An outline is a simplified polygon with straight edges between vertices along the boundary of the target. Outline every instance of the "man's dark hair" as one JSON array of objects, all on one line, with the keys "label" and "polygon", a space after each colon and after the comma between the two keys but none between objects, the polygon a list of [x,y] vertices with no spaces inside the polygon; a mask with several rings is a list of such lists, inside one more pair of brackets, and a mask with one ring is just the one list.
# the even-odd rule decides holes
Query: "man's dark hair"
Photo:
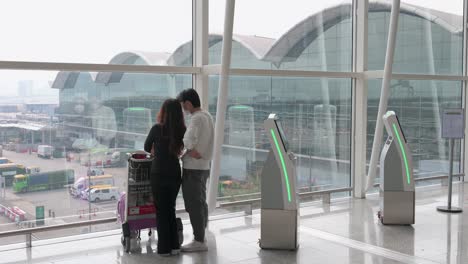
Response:
[{"label": "man's dark hair", "polygon": [[186,89],[179,93],[180,94],[176,97],[178,101],[184,103],[182,102],[188,101],[196,108],[200,107],[200,99],[198,93],[192,88],[188,88],[190,89]]}]

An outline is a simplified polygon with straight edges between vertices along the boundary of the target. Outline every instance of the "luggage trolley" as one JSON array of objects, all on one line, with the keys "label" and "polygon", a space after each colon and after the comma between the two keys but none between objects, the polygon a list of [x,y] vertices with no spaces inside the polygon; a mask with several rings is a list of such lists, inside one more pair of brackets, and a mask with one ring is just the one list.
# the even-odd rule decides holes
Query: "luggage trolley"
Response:
[{"label": "luggage trolley", "polygon": [[151,228],[156,228],[156,211],[154,205],[152,191],[150,181],[150,173],[153,157],[144,152],[137,152],[129,155],[128,164],[128,181],[126,193],[123,193],[120,197],[117,208],[118,218],[122,224],[122,233],[121,241],[127,253],[130,251],[131,243],[131,239],[140,239],[140,230],[143,229],[150,228],[149,235],[151,237]]},{"label": "luggage trolley", "polygon": [[[147,153],[142,151],[138,151],[129,155],[128,164],[128,178],[127,191],[120,196],[117,207],[117,215],[118,219],[122,224],[122,234],[121,241],[126,253],[130,252],[132,239],[140,240],[141,229],[149,228],[148,236],[151,237],[152,232],[151,228],[156,228],[157,223],[156,218],[156,209],[154,205],[152,190],[150,180],[150,174],[152,163],[154,158]],[[183,239],[183,230],[181,219],[177,218],[177,224],[179,232],[179,241],[182,245]]]}]

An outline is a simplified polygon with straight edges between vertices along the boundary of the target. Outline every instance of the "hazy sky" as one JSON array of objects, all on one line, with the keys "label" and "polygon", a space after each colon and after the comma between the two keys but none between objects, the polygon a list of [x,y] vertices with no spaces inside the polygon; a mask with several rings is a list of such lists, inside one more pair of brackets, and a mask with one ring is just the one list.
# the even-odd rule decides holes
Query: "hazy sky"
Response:
[{"label": "hazy sky", "polygon": [[[128,50],[158,51],[173,52],[178,46],[191,39],[192,31],[192,11],[191,0],[29,0],[14,0],[12,1],[3,1],[0,16],[2,39],[0,43],[0,60],[15,60],[69,62],[106,63],[117,53]],[[352,1],[332,0],[236,0],[235,33],[278,38],[298,22],[311,15],[327,7],[342,3],[350,3]],[[9,72],[0,72],[0,96],[15,94],[17,81],[21,79],[31,79],[44,82],[53,78],[54,74],[39,72]],[[405,2],[461,15],[463,4],[461,0],[405,0]],[[222,33],[223,29],[225,0],[210,0],[210,32]]]}]

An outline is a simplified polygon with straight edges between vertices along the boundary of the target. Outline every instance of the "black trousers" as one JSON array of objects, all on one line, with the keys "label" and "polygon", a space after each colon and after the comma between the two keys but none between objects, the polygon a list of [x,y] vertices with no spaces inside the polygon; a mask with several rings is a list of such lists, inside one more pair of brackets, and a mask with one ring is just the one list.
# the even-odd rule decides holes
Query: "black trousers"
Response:
[{"label": "black trousers", "polygon": [[170,253],[172,249],[180,249],[180,243],[179,243],[175,212],[176,200],[180,187],[180,182],[163,183],[153,185],[153,194],[156,210],[156,216],[158,239],[157,253],[160,254]]}]

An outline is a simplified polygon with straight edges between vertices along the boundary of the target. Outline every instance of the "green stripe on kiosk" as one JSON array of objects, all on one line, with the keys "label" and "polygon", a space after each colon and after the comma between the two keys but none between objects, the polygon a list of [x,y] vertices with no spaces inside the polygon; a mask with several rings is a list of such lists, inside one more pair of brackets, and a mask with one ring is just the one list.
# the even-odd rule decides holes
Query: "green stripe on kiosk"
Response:
[{"label": "green stripe on kiosk", "polygon": [[408,162],[406,157],[406,153],[398,131],[396,127],[396,124],[393,124],[393,128],[398,140],[402,155],[403,155],[403,158],[405,166],[407,179],[407,183],[410,184],[410,175],[408,166]]},{"label": "green stripe on kiosk", "polygon": [[283,156],[281,151],[274,131],[271,129],[270,131],[275,144],[277,150],[281,161],[282,169],[284,174],[286,185],[288,197],[288,202],[291,202],[291,195],[289,181],[288,173],[286,168]]}]

